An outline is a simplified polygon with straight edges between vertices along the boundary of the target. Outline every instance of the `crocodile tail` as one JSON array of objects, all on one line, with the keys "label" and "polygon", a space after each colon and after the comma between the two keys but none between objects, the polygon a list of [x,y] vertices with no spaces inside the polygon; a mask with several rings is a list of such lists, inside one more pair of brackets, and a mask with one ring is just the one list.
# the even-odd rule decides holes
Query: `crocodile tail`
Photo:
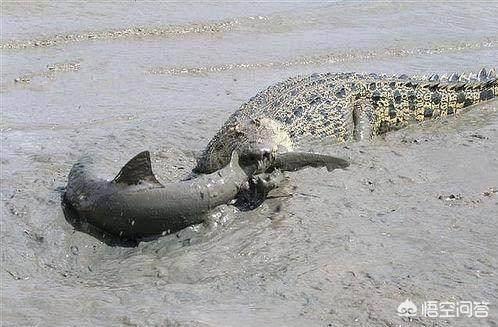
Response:
[{"label": "crocodile tail", "polygon": [[446,90],[448,96],[447,101],[441,103],[441,110],[447,114],[454,114],[460,109],[485,101],[492,99],[498,95],[498,81],[495,70],[494,68],[488,71],[484,67],[476,75],[475,73],[456,75],[458,74],[451,74],[448,78],[448,82],[442,81],[441,87]]},{"label": "crocodile tail", "polygon": [[372,131],[374,135],[382,134],[390,130],[395,130],[401,128],[414,121],[421,121],[454,114],[463,108],[491,99],[498,96],[498,82],[495,69],[487,71],[483,68],[476,74],[458,74],[454,73],[449,76],[442,76],[436,75],[426,76],[398,77],[398,80],[385,83],[380,90],[373,91],[371,97],[375,114],[373,120]]}]

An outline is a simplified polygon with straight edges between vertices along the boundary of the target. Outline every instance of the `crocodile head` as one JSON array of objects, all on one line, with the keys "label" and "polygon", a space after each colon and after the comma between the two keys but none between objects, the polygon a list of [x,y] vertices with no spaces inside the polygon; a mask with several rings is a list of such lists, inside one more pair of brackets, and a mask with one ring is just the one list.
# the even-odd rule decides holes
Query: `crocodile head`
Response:
[{"label": "crocodile head", "polygon": [[258,118],[238,118],[230,121],[215,135],[198,161],[197,165],[193,172],[197,174],[207,174],[212,173],[226,166],[230,161],[231,154],[235,151],[240,156],[239,164],[249,176],[272,171],[274,169],[279,169],[283,171],[294,171],[306,167],[327,167],[328,171],[346,168],[350,163],[346,160],[333,156],[308,152],[294,152],[292,139],[282,123],[266,117]]},{"label": "crocodile head", "polygon": [[284,153],[292,150],[292,140],[282,124],[269,118],[264,117],[262,118],[247,118],[239,119],[224,126],[212,140],[198,161],[197,166],[193,171],[197,173],[210,173],[220,169],[229,163],[231,153],[236,150],[240,157],[240,164],[252,172],[261,172],[265,167],[268,168],[269,161],[278,153]]}]

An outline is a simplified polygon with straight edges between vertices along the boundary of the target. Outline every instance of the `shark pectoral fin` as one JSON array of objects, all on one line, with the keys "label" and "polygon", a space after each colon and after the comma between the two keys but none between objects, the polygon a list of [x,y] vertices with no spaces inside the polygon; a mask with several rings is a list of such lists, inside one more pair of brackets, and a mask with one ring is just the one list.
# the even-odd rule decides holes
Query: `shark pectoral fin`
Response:
[{"label": "shark pectoral fin", "polygon": [[120,171],[113,181],[114,183],[119,184],[135,185],[144,182],[152,184],[158,187],[164,187],[156,178],[152,171],[150,156],[149,151],[143,151],[131,159]]},{"label": "shark pectoral fin", "polygon": [[335,169],[345,169],[350,165],[348,161],[344,159],[327,155],[304,152],[286,152],[288,153],[275,154],[275,166],[283,171],[295,171],[307,167],[326,167],[329,172]]}]

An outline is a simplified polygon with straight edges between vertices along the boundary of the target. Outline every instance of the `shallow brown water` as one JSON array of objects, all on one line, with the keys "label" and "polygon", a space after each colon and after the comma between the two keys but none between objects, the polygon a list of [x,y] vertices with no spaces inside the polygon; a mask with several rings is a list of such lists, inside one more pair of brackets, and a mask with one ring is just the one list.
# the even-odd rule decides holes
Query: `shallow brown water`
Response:
[{"label": "shallow brown water", "polygon": [[[483,66],[498,66],[498,6],[484,3],[409,3],[397,4],[376,2],[224,4],[138,3],[6,3],[2,3],[2,80],[0,85],[2,114],[2,236],[2,323],[6,326],[304,326],[434,326],[496,326],[498,322],[498,244],[497,240],[498,184],[498,102],[481,105],[460,116],[405,129],[365,145],[338,146],[326,143],[303,145],[317,151],[350,157],[353,165],[345,171],[306,170],[288,174],[288,182],[259,208],[249,212],[239,212],[229,205],[214,211],[208,223],[134,247],[111,246],[75,229],[65,220],[60,204],[60,191],[65,185],[70,167],[84,152],[94,152],[111,178],[130,157],[148,148],[154,155],[154,171],[163,180],[184,177],[194,165],[194,158],[231,112],[260,90],[289,76],[313,72],[340,71],[422,74],[434,72],[476,71]],[[411,321],[396,314],[397,306],[407,298],[418,304],[424,301],[490,301],[488,318],[432,318],[417,316]]]}]

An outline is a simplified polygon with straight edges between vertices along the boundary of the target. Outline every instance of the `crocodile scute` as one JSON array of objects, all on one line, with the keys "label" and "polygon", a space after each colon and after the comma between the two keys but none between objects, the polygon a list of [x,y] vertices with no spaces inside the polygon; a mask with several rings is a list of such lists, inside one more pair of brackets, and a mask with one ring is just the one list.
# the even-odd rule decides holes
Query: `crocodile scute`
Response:
[{"label": "crocodile scute", "polygon": [[317,73],[305,76],[292,77],[271,86],[257,94],[233,113],[209,143],[200,158],[194,172],[199,173],[208,173],[218,170],[229,162],[231,153],[236,149],[240,153],[262,150],[264,152],[289,152],[303,139],[326,139],[338,142],[367,139],[414,123],[458,113],[463,108],[494,98],[498,93],[498,80],[494,68],[488,71],[483,68],[478,73],[422,76],[395,75],[391,76],[371,73]]}]

